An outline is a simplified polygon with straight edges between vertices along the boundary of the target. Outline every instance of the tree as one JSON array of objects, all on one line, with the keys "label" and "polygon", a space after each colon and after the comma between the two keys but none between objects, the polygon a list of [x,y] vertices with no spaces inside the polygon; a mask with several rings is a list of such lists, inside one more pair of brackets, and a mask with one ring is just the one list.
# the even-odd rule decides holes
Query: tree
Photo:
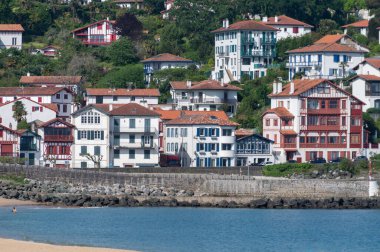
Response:
[{"label": "tree", "polygon": [[366,7],[366,1],[364,0],[345,0],[344,3],[344,11],[349,12],[355,12],[355,13],[361,9],[365,9]]},{"label": "tree", "polygon": [[117,66],[129,64],[137,63],[139,59],[136,55],[136,53],[133,45],[129,39],[127,38],[120,38],[119,40],[112,43],[107,49],[107,55],[109,56],[110,60],[113,64]]},{"label": "tree", "polygon": [[338,24],[333,20],[329,19],[322,19],[321,21],[320,19],[319,25],[317,29],[317,30],[321,35],[334,34],[338,28]]},{"label": "tree", "polygon": [[98,169],[100,168],[100,164],[103,159],[103,155],[92,155],[88,153],[84,154],[82,154],[80,155],[86,157],[86,158],[94,163],[94,168],[98,168]]},{"label": "tree", "polygon": [[150,0],[144,0],[144,4],[146,9],[147,9],[148,13],[152,15],[159,15],[161,11],[165,8],[164,5],[164,1]]},{"label": "tree", "polygon": [[144,81],[144,70],[142,64],[136,64],[134,65],[127,65],[118,69],[114,69],[109,72],[99,80],[97,87],[123,88],[145,88]]},{"label": "tree", "polygon": [[136,16],[130,13],[125,13],[125,14],[117,18],[115,24],[115,28],[119,36],[128,36],[131,40],[135,41],[139,40],[142,36],[142,31],[143,27],[141,22],[136,18]]},{"label": "tree", "polygon": [[19,123],[24,120],[25,120],[25,115],[26,117],[27,113],[25,109],[24,104],[20,101],[16,101],[13,106],[13,110],[14,110],[13,114],[13,118],[15,119],[17,123]]}]

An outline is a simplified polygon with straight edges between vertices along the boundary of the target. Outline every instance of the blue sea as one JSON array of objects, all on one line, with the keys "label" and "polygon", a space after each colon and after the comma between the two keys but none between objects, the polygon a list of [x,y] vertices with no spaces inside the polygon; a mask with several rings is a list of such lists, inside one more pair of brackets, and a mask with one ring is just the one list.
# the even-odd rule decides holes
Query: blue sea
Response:
[{"label": "blue sea", "polygon": [[163,251],[167,252],[178,251],[188,252],[199,251],[380,251],[380,210],[295,210],[241,209],[189,208],[60,208],[32,207],[18,207],[18,213],[13,215],[10,208],[0,207],[0,237],[57,244],[95,246],[136,250],[141,251]]}]

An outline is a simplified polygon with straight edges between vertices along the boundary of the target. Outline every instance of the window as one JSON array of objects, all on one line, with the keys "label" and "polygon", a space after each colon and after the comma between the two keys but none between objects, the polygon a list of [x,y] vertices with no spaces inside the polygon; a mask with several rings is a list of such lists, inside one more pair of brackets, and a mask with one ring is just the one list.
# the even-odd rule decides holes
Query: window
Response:
[{"label": "window", "polygon": [[118,96],[113,96],[113,101],[118,101]]},{"label": "window", "polygon": [[133,95],[131,98],[131,101],[135,101],[135,97]]},{"label": "window", "polygon": [[307,107],[310,109],[318,109],[318,102],[317,100],[313,100],[311,99],[307,101]]},{"label": "window", "polygon": [[212,151],[217,151],[216,144],[213,143],[209,145],[209,150]]},{"label": "window", "polygon": [[94,139],[100,139],[101,137],[101,132],[99,131],[94,131]]},{"label": "window", "polygon": [[78,131],[81,133],[79,134],[81,139],[87,139],[87,131]]},{"label": "window", "polygon": [[[67,106],[68,105],[64,104],[62,106],[62,111],[63,113],[67,113]],[[41,106],[41,108],[42,108],[42,107]]]},{"label": "window", "polygon": [[270,119],[266,119],[266,126],[270,126]]},{"label": "window", "polygon": [[175,128],[175,136],[177,139],[178,135],[178,128]]},{"label": "window", "polygon": [[67,100],[68,98],[68,94],[64,94],[64,99]]},{"label": "window", "polygon": [[297,27],[293,27],[293,32],[294,34],[298,34],[299,32],[299,28]]},{"label": "window", "polygon": [[94,146],[94,155],[98,155],[99,157],[100,153],[100,146]]},{"label": "window", "polygon": [[130,149],[129,152],[129,159],[135,159],[135,150],[134,149]]},{"label": "window", "polygon": [[330,100],[329,103],[329,108],[338,108],[338,101],[336,100]]},{"label": "window", "polygon": [[346,136],[341,136],[341,142],[342,144],[346,143]]},{"label": "window", "polygon": [[215,136],[213,137],[217,136],[217,129],[215,128],[211,128],[210,131],[211,135],[210,133],[210,136]]},{"label": "window", "polygon": [[183,151],[187,151],[187,143],[183,143],[182,145],[182,149]]},{"label": "window", "polygon": [[181,128],[181,132],[179,133],[181,133],[181,137],[187,137],[187,128]]},{"label": "window", "polygon": [[129,142],[131,143],[135,143],[135,135],[129,135]]},{"label": "window", "polygon": [[342,100],[342,109],[346,109],[346,100]]},{"label": "window", "polygon": [[56,95],[56,99],[60,99],[60,94],[58,92]]},{"label": "window", "polygon": [[340,59],[340,56],[338,55],[333,55],[333,59],[335,63],[339,63]]},{"label": "window", "polygon": [[150,150],[144,150],[144,159],[150,159]]},{"label": "window", "polygon": [[178,151],[179,146],[178,143],[175,143],[175,152],[179,152]]},{"label": "window", "polygon": [[346,118],[344,115],[342,118],[342,124],[341,122],[342,126],[346,126]]},{"label": "window", "polygon": [[135,119],[129,119],[129,124],[130,128],[136,128],[135,122],[136,124]]},{"label": "window", "polygon": [[230,129],[223,129],[222,132],[222,136],[232,136],[232,130]]},{"label": "window", "polygon": [[81,117],[81,122],[82,124],[86,124],[87,122],[87,116],[83,115]]},{"label": "window", "polygon": [[278,107],[283,107],[283,101],[278,101]]},{"label": "window", "polygon": [[38,103],[42,103],[42,97],[38,97]]},{"label": "window", "polygon": [[14,37],[12,39],[12,45],[14,45],[12,46],[17,45],[17,39],[18,38]]},{"label": "window", "polygon": [[119,159],[120,157],[120,150],[118,149],[114,149],[114,159]]},{"label": "window", "polygon": [[222,150],[232,150],[232,144],[222,144]]},{"label": "window", "polygon": [[287,101],[287,108],[290,109],[290,101]]},{"label": "window", "polygon": [[357,134],[351,134],[351,143],[354,144],[360,144],[360,136]]},{"label": "window", "polygon": [[205,136],[205,129],[203,128],[199,128],[199,136]]},{"label": "window", "polygon": [[97,30],[102,30],[102,23],[98,23],[100,24],[97,24]]},{"label": "window", "polygon": [[302,115],[301,120],[301,125],[305,125],[306,120],[304,115],[303,117]]},{"label": "window", "polygon": [[96,104],[103,104],[103,96],[96,96]]},{"label": "window", "polygon": [[199,146],[199,151],[205,151],[205,144],[204,143],[200,143]]},{"label": "window", "polygon": [[352,117],[351,120],[351,125],[354,126],[360,126],[360,118],[354,117]]},{"label": "window", "polygon": [[338,137],[336,136],[329,136],[328,139],[328,143],[334,144],[338,143]]},{"label": "window", "polygon": [[87,168],[87,162],[81,162],[81,168]]},{"label": "window", "polygon": [[81,146],[81,150],[80,154],[83,155],[84,155],[88,153],[87,150],[87,146]]}]

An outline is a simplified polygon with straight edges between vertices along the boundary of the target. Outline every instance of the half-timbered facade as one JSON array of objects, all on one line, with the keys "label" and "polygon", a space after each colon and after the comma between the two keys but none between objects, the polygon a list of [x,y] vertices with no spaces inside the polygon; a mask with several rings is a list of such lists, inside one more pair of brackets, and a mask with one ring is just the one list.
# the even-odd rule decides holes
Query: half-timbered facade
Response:
[{"label": "half-timbered facade", "polygon": [[117,33],[114,27],[116,21],[112,21],[108,20],[101,20],[83,27],[78,28],[72,31],[73,38],[80,40],[83,44],[88,45],[100,46],[104,45],[108,45],[115,41],[120,37]]},{"label": "half-timbered facade", "polygon": [[39,127],[38,132],[42,139],[41,145],[42,149],[41,161],[45,166],[50,167],[66,168],[70,167],[70,163],[72,158],[71,148],[74,142],[74,125],[71,124],[58,118],[46,122]]},{"label": "half-timbered facade", "polygon": [[19,155],[19,146],[18,144],[20,140],[20,136],[19,133],[5,126],[0,124],[0,156],[5,157],[3,156],[14,157],[18,157]]},{"label": "half-timbered facade", "polygon": [[264,113],[263,118],[263,136],[274,141],[274,155],[276,162],[284,162],[287,160],[295,160],[299,162],[309,161],[321,157],[330,160],[340,157],[353,158],[363,154],[362,149],[367,141],[364,137],[362,115],[362,110],[363,102],[326,79],[315,79],[313,80],[295,80],[282,88],[282,83],[276,82],[273,85],[273,93],[268,96],[271,98],[271,108]]},{"label": "half-timbered facade", "polygon": [[273,141],[257,134],[253,134],[251,135],[242,137],[236,139],[236,166],[245,166],[250,165],[259,164],[263,162],[273,162],[274,160],[272,152],[272,147]]}]

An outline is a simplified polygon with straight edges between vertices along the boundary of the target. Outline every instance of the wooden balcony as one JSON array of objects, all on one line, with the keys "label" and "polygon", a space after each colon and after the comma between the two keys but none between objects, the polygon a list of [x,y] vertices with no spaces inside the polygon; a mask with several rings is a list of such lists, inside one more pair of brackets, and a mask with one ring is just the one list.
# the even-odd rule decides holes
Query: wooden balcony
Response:
[{"label": "wooden balcony", "polygon": [[289,149],[296,149],[297,147],[297,143],[281,143],[280,146],[280,148]]},{"label": "wooden balcony", "polygon": [[300,148],[346,148],[347,146],[347,144],[345,142],[344,144],[338,143],[300,143]]},{"label": "wooden balcony", "polygon": [[353,133],[361,133],[362,131],[362,126],[351,126],[350,128],[350,132]]},{"label": "wooden balcony", "polygon": [[319,109],[307,109],[307,113],[310,114],[314,114],[318,115],[323,114],[323,115],[330,114],[341,114],[341,109],[339,108],[323,108]]},{"label": "wooden balcony", "polygon": [[360,109],[351,109],[351,115],[361,115],[362,114],[362,110]]},{"label": "wooden balcony", "polygon": [[72,142],[74,141],[74,137],[71,135],[45,135],[44,137],[44,141],[47,142]]},{"label": "wooden balcony", "polygon": [[318,131],[338,131],[347,130],[347,126],[335,125],[306,125],[308,126],[303,126],[302,125],[301,130]]},{"label": "wooden balcony", "polygon": [[358,144],[350,144],[350,148],[361,148],[362,147],[360,143]]}]

